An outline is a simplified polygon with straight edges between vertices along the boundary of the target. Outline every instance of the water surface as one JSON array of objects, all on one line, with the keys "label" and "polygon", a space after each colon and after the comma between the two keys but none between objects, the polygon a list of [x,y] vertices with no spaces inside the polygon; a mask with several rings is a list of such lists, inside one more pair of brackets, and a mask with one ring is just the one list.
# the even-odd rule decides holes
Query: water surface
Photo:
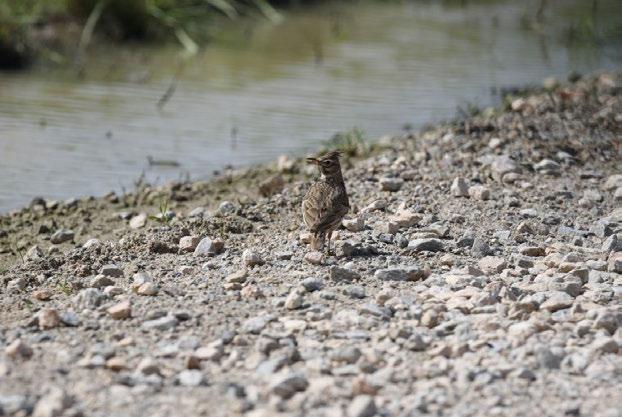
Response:
[{"label": "water surface", "polygon": [[[497,87],[539,84],[545,76],[565,77],[574,70],[583,73],[603,69],[620,69],[622,61],[621,1],[617,0],[569,0],[548,2],[543,17],[537,19],[538,1],[491,1],[379,3],[328,3],[313,9],[290,12],[281,24],[237,22],[191,60],[182,60],[179,46],[92,46],[81,74],[72,66],[37,68],[21,73],[0,73],[0,212],[27,204],[35,195],[58,199],[104,193],[129,187],[144,172],[148,181],[161,182],[187,176],[199,180],[228,164],[238,167],[270,160],[281,154],[302,154],[315,150],[334,133],[360,126],[371,139],[453,117],[459,105],[465,109],[470,103],[481,107],[498,104]],[[179,162],[179,167],[149,166],[146,156]],[[174,92],[160,110],[157,105],[176,77]]]}]

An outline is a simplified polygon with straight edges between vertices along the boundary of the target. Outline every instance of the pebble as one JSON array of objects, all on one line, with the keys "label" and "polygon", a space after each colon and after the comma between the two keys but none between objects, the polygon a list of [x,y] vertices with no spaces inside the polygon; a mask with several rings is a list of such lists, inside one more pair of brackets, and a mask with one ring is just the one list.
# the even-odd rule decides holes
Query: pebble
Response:
[{"label": "pebble", "polygon": [[356,217],[342,220],[342,225],[349,231],[354,233],[363,231],[365,228],[365,222],[363,218],[359,216]]},{"label": "pebble", "polygon": [[502,155],[494,159],[491,165],[492,176],[496,180],[501,182],[506,175],[511,173],[515,173],[519,174],[520,170],[517,164],[507,155]]},{"label": "pebble", "polygon": [[407,267],[397,267],[377,270],[374,274],[375,278],[376,278],[382,281],[414,281],[420,279],[424,276],[423,270],[417,266],[411,266]]},{"label": "pebble", "polygon": [[92,238],[88,240],[83,244],[83,248],[87,249],[101,246],[101,241],[98,239]]},{"label": "pebble", "polygon": [[526,256],[535,257],[540,257],[545,256],[545,248],[536,246],[524,246],[519,248],[519,253]]},{"label": "pebble", "polygon": [[155,330],[164,331],[169,330],[177,326],[178,322],[177,318],[173,315],[167,315],[156,319],[144,321],[141,325],[141,328],[147,330]]},{"label": "pebble", "polygon": [[108,276],[102,275],[101,274],[92,278],[89,282],[89,287],[94,288],[101,288],[114,285],[115,282],[110,278]]},{"label": "pebble", "polygon": [[484,256],[478,263],[478,267],[483,271],[488,274],[492,274],[501,273],[507,266],[505,259],[501,257],[491,256]]},{"label": "pebble", "polygon": [[622,174],[616,174],[609,176],[603,185],[603,188],[608,191],[611,191],[622,187]]},{"label": "pebble", "polygon": [[301,283],[304,288],[307,292],[312,292],[321,290],[324,286],[324,281],[318,278],[308,277],[310,278],[305,278]]},{"label": "pebble", "polygon": [[323,253],[318,251],[311,251],[313,252],[309,252],[304,255],[304,260],[309,263],[313,265],[319,265],[323,262],[324,257]]},{"label": "pebble", "polygon": [[152,282],[146,282],[141,285],[140,285],[136,291],[138,295],[149,296],[155,296],[158,294],[159,290],[157,286]]},{"label": "pebble", "polygon": [[477,200],[482,200],[482,201],[491,199],[490,198],[490,190],[484,186],[482,185],[474,185],[468,188],[468,195],[472,198],[476,199]]},{"label": "pebble", "polygon": [[36,245],[32,245],[26,252],[25,256],[25,260],[36,260],[40,259],[44,257],[44,254],[42,250]]},{"label": "pebble", "polygon": [[309,385],[307,378],[303,374],[290,373],[285,374],[278,374],[273,376],[269,384],[269,388],[270,392],[284,399],[288,399],[294,396],[298,392],[306,390]]},{"label": "pebble", "polygon": [[137,292],[138,290],[143,284],[153,282],[152,278],[148,273],[144,272],[138,272],[133,275],[132,280],[131,287],[134,292]]},{"label": "pebble", "polygon": [[52,295],[51,291],[47,289],[38,289],[33,292],[33,298],[34,298],[40,301],[47,301],[51,299]]},{"label": "pebble", "polygon": [[202,372],[196,369],[187,369],[180,372],[177,376],[177,380],[180,385],[188,387],[195,387],[200,385],[204,382],[204,378]]},{"label": "pebble", "polygon": [[6,347],[5,352],[9,357],[27,359],[33,356],[33,350],[27,343],[20,339],[17,339]]},{"label": "pebble", "polygon": [[228,201],[224,201],[219,205],[218,212],[223,215],[233,214],[237,210],[236,206],[232,203]]},{"label": "pebble", "polygon": [[381,178],[379,181],[380,189],[383,191],[387,191],[394,192],[399,191],[402,187],[404,183],[404,180],[400,178],[396,178],[390,177],[388,178]]},{"label": "pebble", "polygon": [[181,238],[180,239],[179,244],[179,248],[181,252],[192,252],[194,251],[201,240],[200,236],[194,235],[190,235],[192,236],[185,236]]},{"label": "pebble", "polygon": [[329,276],[332,281],[339,282],[349,282],[361,279],[360,278],[360,274],[357,272],[350,269],[345,268],[337,266],[331,266],[329,270]]},{"label": "pebble", "polygon": [[108,308],[107,312],[113,319],[118,320],[126,319],[131,317],[131,306],[129,301],[123,301]]},{"label": "pebble", "polygon": [[549,159],[544,159],[534,165],[534,169],[540,173],[548,175],[559,175],[561,168],[560,164],[553,160]]},{"label": "pebble", "polygon": [[293,310],[301,308],[303,304],[303,298],[298,292],[294,291],[293,290],[288,296],[285,301],[285,308],[290,309],[288,310]]},{"label": "pebble", "polygon": [[373,417],[377,413],[377,409],[373,397],[366,395],[358,395],[351,401],[347,408],[347,417]]},{"label": "pebble", "polygon": [[423,239],[415,239],[410,241],[407,248],[416,252],[424,252],[422,251],[435,252],[440,251],[444,248],[441,240],[433,238],[425,238]]},{"label": "pebble", "polygon": [[250,249],[247,249],[243,251],[242,257],[244,264],[248,267],[253,267],[258,265],[262,265],[264,262],[262,258],[259,253]]},{"label": "pebble", "polygon": [[456,177],[453,181],[450,190],[451,194],[455,197],[469,197],[469,187],[466,181],[463,177]]},{"label": "pebble", "polygon": [[74,398],[66,393],[63,389],[55,387],[51,387],[46,394],[39,399],[32,413],[32,417],[57,417],[65,415],[64,411],[72,406],[75,402]]},{"label": "pebble", "polygon": [[200,240],[194,251],[194,256],[211,256],[216,255],[220,253],[224,250],[224,241],[218,238],[212,239],[207,237]]},{"label": "pebble", "polygon": [[101,291],[95,288],[87,288],[80,291],[73,299],[73,303],[76,309],[80,311],[85,309],[92,310],[96,308],[101,304],[104,299],[104,296]]},{"label": "pebble", "polygon": [[493,253],[487,241],[480,237],[475,237],[472,244],[471,249],[471,253],[476,257],[482,257],[490,255]]},{"label": "pebble", "polygon": [[129,227],[132,229],[137,229],[145,227],[148,217],[146,213],[141,213],[131,218],[129,222]]},{"label": "pebble", "polygon": [[37,313],[37,317],[39,328],[43,330],[50,329],[54,328],[59,326],[61,321],[60,317],[57,311],[51,308],[43,309]]},{"label": "pebble", "polygon": [[53,244],[61,244],[70,241],[74,239],[74,233],[72,230],[66,229],[60,229],[55,232],[50,238],[50,242]]},{"label": "pebble", "polygon": [[101,274],[105,276],[113,277],[114,278],[121,278],[125,275],[124,274],[122,269],[115,265],[106,265],[101,268],[100,273]]},{"label": "pebble", "polygon": [[570,307],[573,303],[573,299],[568,293],[560,291],[551,291],[547,294],[547,300],[540,305],[540,309],[547,310],[553,312]]},{"label": "pebble", "polygon": [[618,252],[613,252],[609,255],[608,260],[608,271],[618,273],[622,273],[622,251]]}]

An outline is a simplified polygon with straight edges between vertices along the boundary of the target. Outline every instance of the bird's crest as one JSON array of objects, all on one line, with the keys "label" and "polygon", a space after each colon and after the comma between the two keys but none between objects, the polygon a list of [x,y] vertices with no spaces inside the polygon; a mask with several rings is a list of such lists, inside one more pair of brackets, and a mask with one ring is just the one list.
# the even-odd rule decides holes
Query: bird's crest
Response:
[{"label": "bird's crest", "polygon": [[324,160],[331,159],[335,159],[337,160],[341,157],[342,153],[342,152],[338,150],[332,150],[334,151],[330,151],[320,157],[319,159]]}]

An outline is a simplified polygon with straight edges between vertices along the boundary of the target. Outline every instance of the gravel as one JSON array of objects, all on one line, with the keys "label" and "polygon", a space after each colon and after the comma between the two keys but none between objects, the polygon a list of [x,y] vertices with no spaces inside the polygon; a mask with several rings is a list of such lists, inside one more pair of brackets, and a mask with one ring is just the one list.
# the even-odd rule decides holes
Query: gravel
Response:
[{"label": "gravel", "polygon": [[[622,375],[622,211],[615,194],[622,186],[619,149],[622,80],[618,75],[602,74],[508,101],[508,106],[394,139],[369,154],[343,159],[352,209],[332,238],[333,253],[311,252],[298,207],[311,180],[302,159],[280,158],[279,162],[228,173],[213,180],[138,187],[134,193],[114,198],[72,200],[69,204],[38,200],[31,206],[0,217],[0,414],[17,416],[200,415],[285,416],[416,416],[616,415]],[[163,198],[170,202],[166,220],[155,217]],[[62,231],[75,231],[59,243],[51,236]]]}]

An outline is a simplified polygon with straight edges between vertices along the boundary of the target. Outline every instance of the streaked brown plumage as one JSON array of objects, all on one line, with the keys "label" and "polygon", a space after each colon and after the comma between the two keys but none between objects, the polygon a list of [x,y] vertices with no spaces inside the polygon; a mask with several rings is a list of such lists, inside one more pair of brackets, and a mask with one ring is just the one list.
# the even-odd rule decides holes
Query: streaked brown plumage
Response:
[{"label": "streaked brown plumage", "polygon": [[340,152],[332,151],[319,158],[307,158],[307,162],[318,166],[322,175],[321,179],[313,184],[305,196],[302,203],[303,221],[313,235],[311,245],[314,250],[321,250],[328,237],[327,251],[330,252],[330,238],[333,231],[337,229],[350,207],[347,193],[343,179],[339,160]]}]

